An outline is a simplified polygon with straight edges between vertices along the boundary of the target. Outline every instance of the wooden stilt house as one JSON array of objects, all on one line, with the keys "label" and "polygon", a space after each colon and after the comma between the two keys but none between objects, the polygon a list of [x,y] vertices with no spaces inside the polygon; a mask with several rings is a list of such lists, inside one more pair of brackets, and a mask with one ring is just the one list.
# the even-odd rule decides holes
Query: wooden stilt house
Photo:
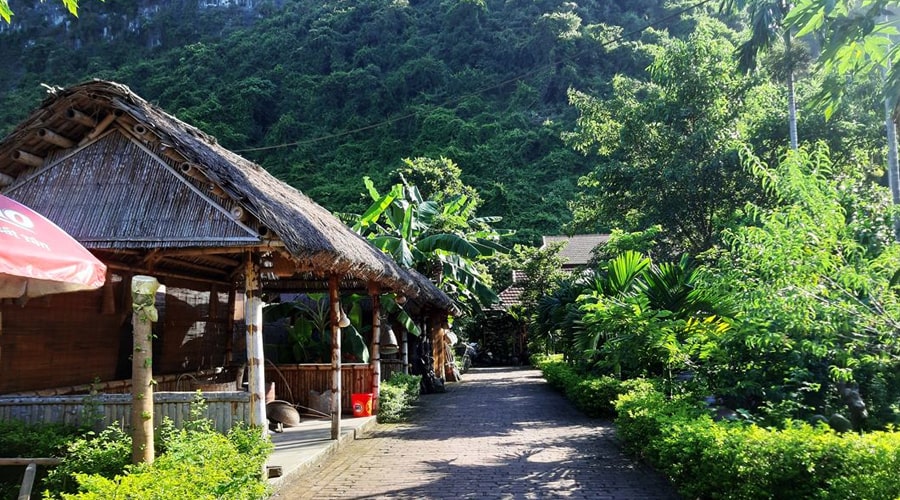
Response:
[{"label": "wooden stilt house", "polygon": [[[49,296],[24,302],[11,300],[0,301],[0,396],[0,419],[16,417],[15,411],[44,396],[94,392],[122,392],[128,388],[131,326],[130,278],[138,273],[157,277],[166,290],[156,295],[161,319],[154,325],[153,368],[159,391],[193,389],[193,382],[222,383],[210,377],[229,368],[244,367],[248,390],[235,396],[247,413],[229,417],[262,426],[265,422],[263,357],[261,335],[261,295],[268,285],[292,283],[294,292],[325,288],[334,299],[331,324],[337,324],[339,290],[350,288],[366,290],[374,296],[391,290],[415,298],[422,287],[391,260],[302,193],[269,175],[263,168],[221,147],[212,137],[153,106],[121,84],[95,80],[54,92],[0,144],[0,193],[34,208],[72,235],[110,267],[107,284],[99,291]],[[332,362],[335,389],[340,392],[340,350]],[[5,407],[2,400],[17,401]]]}]

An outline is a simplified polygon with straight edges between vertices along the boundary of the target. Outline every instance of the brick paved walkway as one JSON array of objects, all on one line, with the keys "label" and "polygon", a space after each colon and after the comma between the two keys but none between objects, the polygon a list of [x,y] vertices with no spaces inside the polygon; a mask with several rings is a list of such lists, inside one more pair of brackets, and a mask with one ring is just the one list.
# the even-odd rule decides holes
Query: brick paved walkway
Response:
[{"label": "brick paved walkway", "polygon": [[650,469],[624,456],[615,438],[611,422],[585,418],[542,380],[539,370],[517,368],[479,368],[464,374],[464,382],[449,384],[446,394],[423,395],[411,423],[389,425],[379,424],[372,433],[349,444],[302,476],[286,483],[272,496],[279,499],[460,498],[534,499],[539,498],[608,499],[678,499],[666,480]]}]

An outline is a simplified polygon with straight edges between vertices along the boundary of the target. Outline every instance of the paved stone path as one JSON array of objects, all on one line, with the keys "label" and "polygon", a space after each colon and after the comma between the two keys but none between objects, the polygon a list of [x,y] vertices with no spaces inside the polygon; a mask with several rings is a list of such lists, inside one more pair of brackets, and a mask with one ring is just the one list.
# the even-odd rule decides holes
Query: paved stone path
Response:
[{"label": "paved stone path", "polygon": [[279,499],[453,498],[537,499],[542,498],[605,499],[678,499],[670,484],[656,472],[624,456],[610,422],[586,418],[546,384],[537,370],[518,368],[476,368],[465,374],[462,382],[448,385],[447,393],[422,396],[411,423],[377,426],[374,432],[349,444],[302,476],[284,485],[273,497]]}]

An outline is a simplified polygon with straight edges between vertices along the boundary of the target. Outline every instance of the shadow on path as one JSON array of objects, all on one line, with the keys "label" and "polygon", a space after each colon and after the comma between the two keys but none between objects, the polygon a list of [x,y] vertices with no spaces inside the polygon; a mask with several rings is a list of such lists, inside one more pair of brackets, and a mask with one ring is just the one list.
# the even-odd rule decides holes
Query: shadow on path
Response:
[{"label": "shadow on path", "polygon": [[292,498],[529,498],[662,499],[678,498],[670,484],[656,472],[624,455],[609,421],[587,418],[572,407],[565,398],[550,388],[537,370],[518,368],[483,368],[470,371],[460,383],[450,384],[446,393],[423,396],[409,424],[379,425],[371,436],[354,442],[306,476],[297,479],[277,493],[277,497]]}]

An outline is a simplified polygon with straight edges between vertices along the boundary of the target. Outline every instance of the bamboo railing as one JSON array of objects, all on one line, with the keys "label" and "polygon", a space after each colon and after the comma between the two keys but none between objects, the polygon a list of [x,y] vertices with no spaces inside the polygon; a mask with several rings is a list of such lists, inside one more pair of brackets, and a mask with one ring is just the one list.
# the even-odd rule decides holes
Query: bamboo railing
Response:
[{"label": "bamboo railing", "polygon": [[[312,407],[309,395],[310,390],[321,393],[332,388],[331,369],[331,364],[281,364],[266,366],[265,376],[266,384],[275,383],[275,398],[305,407]],[[341,384],[341,399],[342,409],[352,411],[351,397],[352,393],[372,393],[372,369],[369,364],[357,363],[342,363],[341,368],[342,375]]]}]

